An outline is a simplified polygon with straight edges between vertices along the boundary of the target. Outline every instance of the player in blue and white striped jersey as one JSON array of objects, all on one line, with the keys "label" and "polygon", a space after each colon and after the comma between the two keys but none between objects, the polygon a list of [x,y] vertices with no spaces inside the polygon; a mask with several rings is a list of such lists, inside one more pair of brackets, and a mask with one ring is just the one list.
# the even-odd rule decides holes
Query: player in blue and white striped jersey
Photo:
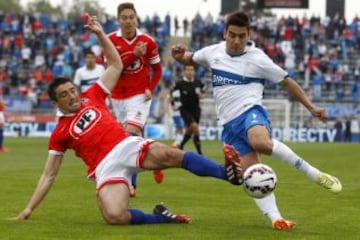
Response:
[{"label": "player in blue and white striped jersey", "polygon": [[[265,154],[285,162],[304,173],[313,181],[333,192],[340,192],[342,188],[340,181],[336,178],[317,169],[301,158],[283,143],[270,137],[270,121],[262,103],[265,82],[269,81],[279,84],[308,109],[312,116],[322,120],[326,118],[325,110],[314,105],[299,85],[289,77],[287,72],[274,63],[269,57],[250,40],[250,21],[248,15],[243,12],[234,12],[227,17],[225,28],[223,36],[225,41],[202,48],[194,53],[187,51],[185,46],[178,44],[172,46],[172,55],[174,59],[186,64],[205,64],[211,69],[215,100],[218,117],[223,126],[222,141],[226,144],[235,146],[241,157],[241,165],[244,170],[251,165],[260,161],[260,154]],[[274,193],[262,199],[255,199],[256,203],[263,213],[269,217],[275,229],[290,229],[296,224],[282,218],[277,208]]]}]

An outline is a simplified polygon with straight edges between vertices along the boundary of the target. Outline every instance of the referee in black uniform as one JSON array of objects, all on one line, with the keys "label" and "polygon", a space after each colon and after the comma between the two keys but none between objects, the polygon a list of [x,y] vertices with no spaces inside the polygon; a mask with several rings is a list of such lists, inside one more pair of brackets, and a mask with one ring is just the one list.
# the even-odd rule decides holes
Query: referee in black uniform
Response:
[{"label": "referee in black uniform", "polygon": [[189,139],[192,138],[197,151],[200,154],[202,154],[200,138],[199,124],[201,113],[200,103],[200,99],[205,95],[204,85],[201,81],[194,79],[195,73],[194,66],[186,65],[184,67],[184,75],[182,80],[177,81],[171,91],[172,101],[173,106],[177,106],[180,111],[181,116],[185,122],[186,128],[185,133],[179,147],[182,150]]}]

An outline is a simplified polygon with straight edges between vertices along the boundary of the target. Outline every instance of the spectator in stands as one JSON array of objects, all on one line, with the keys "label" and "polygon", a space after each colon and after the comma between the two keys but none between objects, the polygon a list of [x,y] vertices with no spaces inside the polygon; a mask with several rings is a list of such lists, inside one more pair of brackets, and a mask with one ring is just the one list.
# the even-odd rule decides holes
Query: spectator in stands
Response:
[{"label": "spectator in stands", "polygon": [[334,140],[336,142],[341,142],[343,139],[343,124],[339,116],[336,120],[335,125],[334,123],[334,127],[336,131],[336,132]]},{"label": "spectator in stands", "polygon": [[316,101],[320,101],[322,97],[322,89],[323,77],[322,75],[314,74],[313,77],[312,81],[313,87],[313,100]]},{"label": "spectator in stands", "polygon": [[344,141],[347,142],[352,142],[352,133],[351,126],[352,124],[351,117],[347,117],[345,123],[344,137]]},{"label": "spectator in stands", "polygon": [[183,31],[184,37],[186,37],[189,30],[188,27],[189,29],[189,22],[187,18],[185,17],[183,20]]},{"label": "spectator in stands", "polygon": [[169,89],[172,85],[173,83],[174,73],[173,68],[173,64],[172,60],[168,60],[166,64],[162,68],[162,79],[165,89]]},{"label": "spectator in stands", "polygon": [[178,31],[180,28],[179,21],[177,16],[175,16],[174,21],[174,29],[175,27],[174,31],[174,35],[177,36],[178,32]]}]

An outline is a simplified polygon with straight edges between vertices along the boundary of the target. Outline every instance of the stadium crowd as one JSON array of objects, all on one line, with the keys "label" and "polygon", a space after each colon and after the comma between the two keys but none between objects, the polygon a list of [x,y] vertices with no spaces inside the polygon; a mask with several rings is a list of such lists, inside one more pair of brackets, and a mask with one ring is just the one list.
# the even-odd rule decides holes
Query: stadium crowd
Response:
[{"label": "stadium crowd", "polygon": [[[253,17],[252,22],[252,38],[258,47],[262,48],[273,60],[289,72],[291,76],[301,82],[303,86],[312,97],[314,101],[351,101],[356,104],[359,97],[360,67],[360,18],[356,16],[351,23],[346,23],[345,19],[337,17],[332,19],[328,17],[323,19],[314,16],[310,17],[280,17],[272,16],[258,15]],[[196,15],[192,22],[192,30],[191,49],[194,51],[212,43],[221,40],[224,27],[224,17],[220,16],[214,21],[210,14],[203,19],[200,15]],[[277,93],[265,92],[265,97],[276,97]]]},{"label": "stadium crowd", "polygon": [[[38,111],[49,109],[51,106],[46,92],[49,82],[54,78],[60,76],[67,76],[72,77],[77,68],[84,65],[85,57],[85,50],[91,49],[96,55],[100,63],[102,60],[101,55],[102,49],[94,35],[83,27],[84,22],[83,15],[73,21],[62,19],[57,19],[47,14],[41,14],[29,15],[27,14],[19,15],[11,13],[0,13],[0,92],[7,102],[16,99],[27,99],[31,101],[32,105],[26,112]],[[156,14],[152,17],[146,17],[143,21],[139,21],[141,30],[148,33],[153,36],[159,47],[160,52],[164,49],[166,42],[170,35],[170,28],[169,15],[163,20]],[[109,33],[118,29],[118,21],[114,18],[105,17],[102,22],[105,32]]]},{"label": "stadium crowd", "polygon": [[[252,18],[252,39],[276,62],[290,73],[294,78],[298,80],[311,96],[314,101],[345,101],[357,104],[359,98],[360,66],[360,18],[356,16],[350,24],[341,18],[329,18],[321,19],[317,17],[281,17],[259,15]],[[56,19],[46,14],[25,15],[18,15],[10,13],[1,13],[0,18],[0,90],[5,98],[29,99],[32,103],[29,112],[41,112],[50,108],[50,104],[46,92],[48,83],[56,76],[73,76],[76,69],[84,64],[84,50],[90,48],[99,58],[101,63],[101,47],[94,36],[83,28],[82,18],[72,21]],[[189,28],[191,38],[190,49],[194,51],[206,45],[221,40],[224,27],[225,17],[220,15],[215,18],[209,14],[203,17],[198,14],[188,24],[185,18],[183,22],[184,28]],[[155,38],[162,53],[170,36],[171,17],[167,15],[163,20],[156,14],[151,17],[147,17],[140,22],[140,28]],[[182,73],[182,66],[175,61],[163,62],[163,88],[167,91]],[[106,17],[102,22],[105,32],[109,33],[119,28],[115,18]],[[196,78],[206,80],[208,70],[200,66],[196,71]],[[278,97],[277,91],[272,92],[270,87],[270,91],[265,91],[265,97]],[[178,18],[174,18],[175,34],[179,28]]]}]

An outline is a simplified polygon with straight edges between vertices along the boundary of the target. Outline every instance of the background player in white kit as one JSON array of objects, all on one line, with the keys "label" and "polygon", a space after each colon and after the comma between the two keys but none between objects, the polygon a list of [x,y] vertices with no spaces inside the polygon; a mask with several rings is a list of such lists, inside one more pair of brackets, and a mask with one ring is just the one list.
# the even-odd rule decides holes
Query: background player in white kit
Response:
[{"label": "background player in white kit", "polygon": [[85,59],[85,65],[77,69],[74,76],[74,84],[78,86],[81,92],[85,91],[85,90],[96,82],[104,72],[105,68],[101,65],[96,63],[96,57],[94,53],[89,49],[88,49],[84,51]]},{"label": "background player in white kit", "polygon": [[[287,163],[306,174],[308,178],[333,192],[341,192],[342,186],[338,179],[328,174],[321,172],[296,154],[282,142],[270,137],[270,122],[262,103],[264,84],[266,80],[279,84],[308,109],[313,116],[322,120],[326,118],[325,110],[314,105],[295,81],[289,77],[287,72],[274,63],[263,51],[254,46],[254,42],[250,41],[250,21],[248,15],[243,12],[235,12],[227,17],[225,28],[223,36],[225,41],[205,47],[193,53],[187,51],[185,46],[177,44],[172,47],[172,54],[173,58],[185,64],[204,64],[210,67],[212,74],[212,81],[214,89],[214,96],[219,119],[224,128],[221,140],[226,144],[234,146],[241,156],[239,160],[244,171],[249,166],[260,161],[259,154],[266,154]],[[277,208],[274,193],[267,197],[262,199],[255,199],[256,203],[263,213],[269,217],[275,229],[290,229],[296,224],[282,218]],[[225,147],[224,151],[225,155],[234,154]]]}]

